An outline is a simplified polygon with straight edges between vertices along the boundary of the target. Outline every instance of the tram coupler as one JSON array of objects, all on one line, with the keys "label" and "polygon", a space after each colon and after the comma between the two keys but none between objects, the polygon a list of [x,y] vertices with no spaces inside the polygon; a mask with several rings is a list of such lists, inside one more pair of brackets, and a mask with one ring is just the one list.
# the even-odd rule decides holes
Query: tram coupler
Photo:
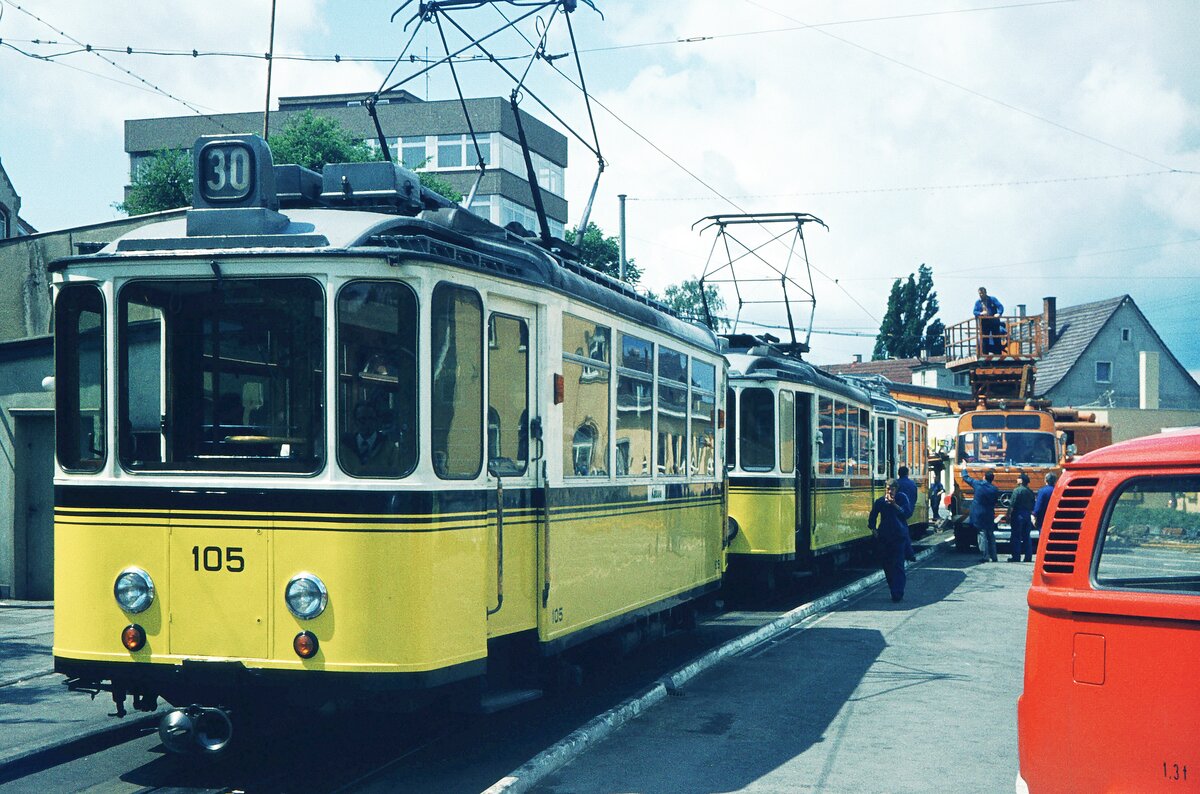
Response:
[{"label": "tram coupler", "polygon": [[182,754],[198,752],[211,755],[219,753],[227,747],[233,736],[233,725],[228,712],[218,707],[209,707],[193,704],[184,708],[176,708],[166,713],[159,723],[158,732],[163,745],[172,752]]}]

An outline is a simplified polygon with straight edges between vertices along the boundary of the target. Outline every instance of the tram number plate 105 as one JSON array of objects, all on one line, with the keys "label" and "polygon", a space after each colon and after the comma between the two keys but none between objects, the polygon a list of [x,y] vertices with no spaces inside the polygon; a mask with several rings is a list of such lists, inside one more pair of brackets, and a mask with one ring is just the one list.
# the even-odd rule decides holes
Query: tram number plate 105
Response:
[{"label": "tram number plate 105", "polygon": [[209,546],[203,547],[193,546],[191,550],[193,561],[193,570],[214,572],[224,570],[234,573],[239,573],[245,570],[245,561],[242,555],[243,547],[229,547]]}]

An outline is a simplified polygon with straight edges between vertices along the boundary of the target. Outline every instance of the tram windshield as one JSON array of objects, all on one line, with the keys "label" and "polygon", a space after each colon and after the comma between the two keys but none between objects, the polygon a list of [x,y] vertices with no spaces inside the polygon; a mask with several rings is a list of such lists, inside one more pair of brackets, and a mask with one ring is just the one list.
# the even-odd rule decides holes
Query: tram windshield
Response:
[{"label": "tram windshield", "polygon": [[977,464],[1015,466],[1052,466],[1057,464],[1054,434],[1046,432],[985,431],[960,433],[958,441],[958,460]]},{"label": "tram windshield", "polygon": [[306,472],[318,470],[323,459],[324,309],[321,286],[307,279],[214,279],[208,280],[131,282],[120,291],[118,308],[119,370],[119,455],[122,464],[130,469],[272,471]]}]

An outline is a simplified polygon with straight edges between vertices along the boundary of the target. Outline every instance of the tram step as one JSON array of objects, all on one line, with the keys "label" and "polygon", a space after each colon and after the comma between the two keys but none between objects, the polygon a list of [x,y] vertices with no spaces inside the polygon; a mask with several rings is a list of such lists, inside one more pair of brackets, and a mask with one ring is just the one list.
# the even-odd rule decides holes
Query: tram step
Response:
[{"label": "tram step", "polygon": [[481,697],[479,705],[479,712],[485,714],[491,714],[539,699],[543,696],[543,691],[539,689],[520,689],[498,692],[492,692],[486,693]]}]

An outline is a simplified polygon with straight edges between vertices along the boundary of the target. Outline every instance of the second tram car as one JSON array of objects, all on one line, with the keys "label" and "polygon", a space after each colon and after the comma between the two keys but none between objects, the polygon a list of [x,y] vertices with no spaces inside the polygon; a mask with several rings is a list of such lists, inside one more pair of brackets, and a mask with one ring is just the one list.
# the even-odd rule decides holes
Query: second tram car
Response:
[{"label": "second tram car", "polygon": [[[724,466],[716,398],[725,392],[725,364],[714,335],[611,281],[422,191],[414,174],[388,162],[327,166],[323,176],[292,166],[273,167],[266,144],[251,135],[198,140],[194,205],[184,218],[141,227],[96,253],[55,263],[57,397],[55,666],[75,688],[110,690],[121,714],[126,697],[148,710],[158,698],[210,712],[256,700],[314,705],[367,692],[418,690],[484,676],[503,651],[518,647],[549,655],[599,632],[660,614],[720,585],[725,543]],[[182,735],[201,714],[183,709],[169,730]]]},{"label": "second tram car", "polygon": [[772,579],[777,568],[826,567],[844,560],[872,537],[866,521],[874,498],[902,464],[919,473],[924,465],[925,419],[919,412],[904,407],[853,382],[833,376],[752,336],[729,337],[729,387],[726,394],[726,452],[729,471],[730,568],[749,569],[749,576]]}]

